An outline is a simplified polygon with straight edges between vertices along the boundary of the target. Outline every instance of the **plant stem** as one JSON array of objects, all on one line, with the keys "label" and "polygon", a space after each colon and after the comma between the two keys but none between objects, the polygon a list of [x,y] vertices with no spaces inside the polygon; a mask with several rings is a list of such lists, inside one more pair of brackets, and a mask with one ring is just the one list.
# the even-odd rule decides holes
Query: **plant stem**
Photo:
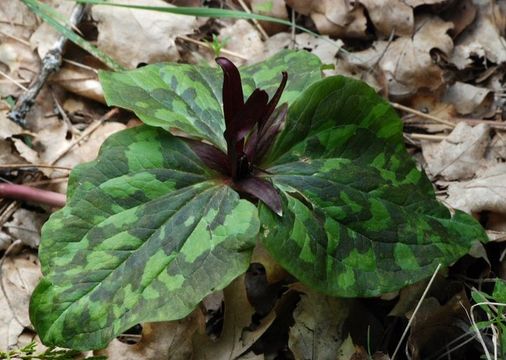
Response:
[{"label": "plant stem", "polygon": [[0,184],[0,198],[8,198],[18,200],[28,201],[36,203],[44,204],[56,207],[63,207],[66,202],[66,195],[55,192],[40,189],[24,185],[11,184],[7,183],[2,183],[4,184]]}]

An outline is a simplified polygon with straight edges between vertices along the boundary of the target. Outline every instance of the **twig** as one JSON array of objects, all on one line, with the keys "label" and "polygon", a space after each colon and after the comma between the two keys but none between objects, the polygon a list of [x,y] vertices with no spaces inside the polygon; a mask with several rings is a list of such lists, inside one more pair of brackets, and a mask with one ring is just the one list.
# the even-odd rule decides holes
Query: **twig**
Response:
[{"label": "twig", "polygon": [[119,111],[119,109],[115,108],[110,110],[95,123],[91,125],[84,131],[80,137],[75,139],[68,144],[60,153],[55,159],[51,161],[51,165],[56,163],[59,160],[71,149],[77,144],[83,140],[92,133],[96,130],[107,120],[116,115]]},{"label": "twig", "polygon": [[293,7],[291,9],[291,38],[290,49],[294,49],[296,44],[296,28],[295,23],[296,25],[295,15],[295,11]]},{"label": "twig", "polygon": [[[258,21],[256,19],[252,19],[252,21],[257,28],[263,38],[263,40],[267,40],[269,37],[269,36]],[[251,12],[247,5],[245,4],[243,0],[238,0],[239,3],[243,9],[245,11],[250,14],[251,14]]]},{"label": "twig", "polygon": [[435,278],[438,273],[440,268],[441,268],[441,264],[438,264],[438,265],[431,278],[420,299],[403,333],[393,354],[391,358],[391,360],[395,360],[395,358],[408,331],[417,313],[431,286],[435,279]]},{"label": "twig", "polygon": [[[177,38],[206,48],[212,50],[212,48],[209,44],[183,35],[178,35]],[[236,57],[243,60],[249,60],[246,57],[238,53],[225,49],[221,49],[220,52],[225,55]]]},{"label": "twig", "polygon": [[7,168],[7,169],[16,168],[45,168],[62,170],[66,170],[71,171],[72,169],[68,167],[51,165],[52,164],[0,164],[0,169]]},{"label": "twig", "polygon": [[11,77],[7,74],[1,71],[0,70],[0,75],[6,78],[10,82],[14,84],[20,88],[24,91],[28,91],[28,88],[27,88],[23,85],[17,80]]},{"label": "twig", "polygon": [[[42,66],[35,80],[27,91],[19,98],[15,107],[8,115],[10,119],[17,123],[17,124],[25,128],[26,122],[25,117],[34,104],[36,98],[49,76],[58,70],[62,62],[62,52],[67,40],[66,36],[61,36],[53,46],[47,53],[42,60]],[[84,16],[85,12],[85,4],[76,4],[69,20],[72,25],[78,24]]]},{"label": "twig", "polygon": [[445,135],[422,134],[417,133],[407,133],[405,134],[413,139],[420,140],[442,141],[448,137]]},{"label": "twig", "polygon": [[441,119],[437,117],[424,113],[406,106],[397,103],[391,102],[392,107],[396,109],[411,113],[426,119],[442,124],[446,125],[453,128],[455,127],[455,124],[446,120]]},{"label": "twig", "polygon": [[64,207],[66,200],[66,196],[63,194],[55,192],[43,190],[23,185],[12,184],[6,183],[2,183],[0,186],[0,197],[33,202],[43,204],[45,204],[56,207]]}]

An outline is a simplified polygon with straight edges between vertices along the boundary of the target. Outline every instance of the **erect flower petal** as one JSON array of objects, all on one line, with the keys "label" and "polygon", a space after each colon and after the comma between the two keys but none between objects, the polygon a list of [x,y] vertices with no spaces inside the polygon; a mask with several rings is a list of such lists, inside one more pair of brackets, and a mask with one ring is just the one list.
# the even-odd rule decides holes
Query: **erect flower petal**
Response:
[{"label": "erect flower petal", "polygon": [[286,85],[288,76],[287,72],[282,72],[282,79],[280,84],[274,95],[267,105],[267,108],[262,118],[259,123],[259,128],[261,129],[274,111],[280,99]]},{"label": "erect flower petal", "polygon": [[265,112],[268,104],[268,94],[264,91],[259,89],[255,89],[242,108],[235,116],[232,122],[225,132],[225,136],[226,140],[236,142],[242,140],[259,121]]},{"label": "erect flower petal", "polygon": [[237,68],[231,61],[223,57],[218,57],[216,60],[217,64],[222,68],[224,75],[223,87],[222,92],[224,114],[226,127],[233,121],[233,120],[236,115],[244,105],[244,98],[239,70]]},{"label": "erect flower petal", "polygon": [[282,207],[281,198],[279,194],[273,185],[268,181],[264,179],[257,177],[252,176],[235,183],[235,188],[239,191],[253,196],[261,201],[266,205],[274,212],[278,215],[282,217]]},{"label": "erect flower petal", "polygon": [[[274,112],[261,129],[255,144],[254,143],[255,148],[252,152],[253,152],[253,156],[250,161],[254,162],[259,163],[272,145],[278,132],[279,132],[285,120],[287,113],[288,109],[288,105],[284,103]],[[245,151],[248,155],[251,151],[248,145]]]}]

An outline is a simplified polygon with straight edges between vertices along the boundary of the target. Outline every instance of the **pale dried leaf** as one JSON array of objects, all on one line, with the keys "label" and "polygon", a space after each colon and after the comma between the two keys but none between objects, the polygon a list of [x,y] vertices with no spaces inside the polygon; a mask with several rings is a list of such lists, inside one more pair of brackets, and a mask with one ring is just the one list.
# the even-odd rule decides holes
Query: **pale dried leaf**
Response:
[{"label": "pale dried leaf", "polygon": [[447,180],[461,180],[471,178],[483,165],[481,162],[484,158],[490,138],[490,129],[487,125],[482,124],[472,127],[461,121],[446,138],[438,144],[433,142],[427,141],[422,141],[422,149],[424,158],[427,164],[427,171],[432,177],[441,176]]},{"label": "pale dried leaf", "polygon": [[132,345],[127,344],[115,339],[104,350],[95,351],[95,355],[107,356],[109,360],[127,360],[150,359],[159,359],[182,360],[191,359],[193,354],[191,339],[198,327],[198,317],[195,312],[184,319],[177,321],[167,322],[149,323],[143,324],[142,336],[140,341],[136,344]]},{"label": "pale dried leaf", "polygon": [[11,221],[7,222],[3,225],[15,240],[20,240],[23,244],[32,248],[37,248],[40,242],[40,231],[43,224],[47,219],[47,215],[20,208],[14,213]]},{"label": "pale dried leaf", "polygon": [[352,6],[348,0],[326,0],[318,1],[296,0],[286,0],[286,3],[296,11],[305,15],[309,15],[315,24],[320,34],[341,37],[366,38],[366,32],[367,20],[364,13],[364,9],[360,6]]},{"label": "pale dried leaf", "polygon": [[416,18],[415,25],[415,33],[413,37],[401,37],[390,43],[386,41],[376,41],[371,48],[360,52],[353,53],[347,57],[347,61],[352,65],[367,69],[377,64],[380,70],[379,75],[388,85],[388,91],[391,96],[402,97],[414,94],[423,88],[434,91],[443,85],[445,81],[442,69],[434,63],[431,54],[432,50],[437,49],[443,53],[449,55],[453,48],[453,41],[447,33],[452,27],[452,23],[444,21],[437,17],[421,16]]},{"label": "pale dried leaf", "polygon": [[477,9],[475,5],[472,0],[461,0],[455,2],[454,7],[446,11],[444,15],[444,19],[453,23],[453,28],[450,33],[454,39],[465,30],[468,26],[472,24],[476,17]]},{"label": "pale dried leaf", "polygon": [[14,256],[8,256],[5,260],[2,267],[0,280],[4,291],[0,292],[0,335],[0,349],[5,349],[11,346],[15,346],[18,341],[18,337],[24,329],[31,327],[28,312],[28,306],[31,294],[41,276],[40,269],[37,257],[32,254],[21,254]]},{"label": "pale dried leaf", "polygon": [[[39,61],[38,57],[30,47],[24,43],[12,38],[4,38],[0,43],[0,70],[5,73],[11,78],[23,86],[27,87],[31,81],[33,75],[37,73],[39,69]],[[19,95],[24,90],[10,80],[0,76],[0,97],[5,97],[10,95],[15,96]]]},{"label": "pale dried leaf", "polygon": [[18,125],[9,119],[8,119],[6,111],[1,111],[0,114],[0,140],[4,140],[13,136],[14,135],[18,135],[23,133],[23,129]]},{"label": "pale dried leaf", "polygon": [[[30,38],[30,42],[34,48],[36,48],[39,56],[41,60],[60,38],[62,35],[51,26],[44,21],[35,31]],[[72,2],[62,1],[55,6],[55,10],[61,14],[66,18],[69,18],[76,3]]]},{"label": "pale dried leaf", "polygon": [[406,5],[405,1],[397,0],[361,0],[359,1],[367,10],[374,27],[379,34],[387,37],[392,33],[398,36],[412,36],[414,29],[414,22],[413,7]]},{"label": "pale dried leaf", "polygon": [[458,112],[463,115],[470,115],[474,117],[480,118],[488,114],[490,114],[494,100],[494,93],[488,89],[475,86],[461,82],[457,82],[451,86],[450,86],[443,100],[453,104]]},{"label": "pale dried leaf", "polygon": [[218,340],[213,341],[204,334],[196,334],[193,338],[194,360],[212,360],[217,359],[230,360],[235,359],[249,349],[261,336],[267,329],[274,319],[272,312],[267,318],[263,320],[261,325],[252,332],[245,329],[249,327],[254,310],[248,301],[244,284],[244,274],[234,280],[229,286],[224,289],[225,306],[224,323],[223,330]]},{"label": "pale dried leaf", "polygon": [[0,250],[6,250],[13,241],[10,235],[6,233],[1,229],[0,230]]},{"label": "pale dried leaf", "polygon": [[347,300],[338,298],[330,297],[303,288],[303,293],[299,302],[293,314],[295,324],[290,328],[288,344],[296,359],[330,359],[335,358],[344,340],[343,327],[345,321],[348,316],[350,304]]},{"label": "pale dried leaf", "polygon": [[479,3],[478,15],[474,23],[459,37],[450,60],[458,69],[465,69],[473,63],[473,57],[477,57],[482,59],[483,64],[485,64],[485,58],[494,63],[499,64],[506,62],[506,40],[501,34],[506,17],[506,11],[493,2],[486,1]]},{"label": "pale dried leaf", "polygon": [[478,213],[485,210],[502,214],[506,214],[506,163],[499,163],[489,167],[479,174],[476,179],[464,182],[455,182],[450,184],[448,188],[448,197],[446,201],[451,207],[465,211],[469,213]]},{"label": "pale dried leaf", "polygon": [[[189,34],[199,27],[200,22],[196,17],[171,14],[167,13],[105,6],[94,6],[92,10],[92,16],[97,22],[99,32],[97,46],[126,67],[135,68],[141,63],[153,63],[167,61],[177,61],[180,56],[175,44],[175,38],[179,35]],[[171,6],[161,0],[144,0],[141,5],[150,6]],[[122,0],[117,3],[128,4],[139,4],[138,0]]]},{"label": "pale dried leaf", "polygon": [[83,68],[70,65],[66,65],[51,78],[51,81],[61,86],[66,90],[77,95],[103,103],[105,103],[105,101],[102,88],[98,80],[98,77],[96,72]]},{"label": "pale dried leaf", "polygon": [[[240,54],[247,59],[251,59],[257,57],[264,52],[264,44],[259,33],[255,27],[247,21],[240,19],[233,23],[232,25],[222,28],[219,36],[220,40],[225,42],[225,48],[236,53]],[[243,60],[238,59],[233,62],[238,65],[246,62]]]},{"label": "pale dried leaf", "polygon": [[38,25],[38,21],[36,15],[31,11],[19,0],[0,1],[0,42],[2,42],[5,36],[8,35],[27,40],[37,25]]}]

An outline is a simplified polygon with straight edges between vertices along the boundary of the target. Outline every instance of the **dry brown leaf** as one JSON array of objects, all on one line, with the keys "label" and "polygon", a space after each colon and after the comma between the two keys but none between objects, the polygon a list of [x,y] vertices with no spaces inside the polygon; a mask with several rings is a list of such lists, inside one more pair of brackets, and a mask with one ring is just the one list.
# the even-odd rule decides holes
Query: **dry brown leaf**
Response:
[{"label": "dry brown leaf", "polygon": [[455,2],[454,6],[451,8],[446,10],[442,15],[443,19],[447,21],[451,21],[454,25],[450,32],[451,36],[455,38],[465,30],[468,26],[472,24],[476,17],[477,9],[472,0],[460,0]]},{"label": "dry brown leaf", "polygon": [[[97,46],[115,59],[121,64],[130,68],[135,68],[141,63],[153,63],[165,61],[177,61],[180,56],[175,44],[175,38],[179,35],[189,34],[199,27],[201,21],[192,16],[175,15],[167,13],[105,6],[94,6],[92,10],[92,17],[96,20],[99,33],[97,42]],[[146,6],[171,6],[161,0],[145,0],[141,3]],[[138,4],[138,0],[122,0],[117,3],[128,4]]]},{"label": "dry brown leaf", "polygon": [[105,101],[102,88],[98,80],[97,73],[91,70],[70,65],[66,65],[51,78],[51,82],[56,83],[61,86],[66,90],[77,95],[103,103],[105,103]]},{"label": "dry brown leaf", "polygon": [[[452,121],[452,119],[456,117],[457,113],[453,105],[441,101],[438,94],[429,94],[418,93],[410,98],[409,105],[412,108],[421,112],[435,117],[440,119]],[[447,125],[440,124],[415,115],[407,115],[404,119],[405,124],[413,124],[422,128],[429,133],[440,133],[448,129]]]},{"label": "dry brown leaf", "polygon": [[476,178],[472,180],[464,182],[455,182],[450,184],[448,188],[448,197],[446,201],[451,207],[465,211],[469,213],[478,213],[482,211],[487,211],[506,214],[506,163],[498,163],[478,173]]},{"label": "dry brown leaf", "polygon": [[444,21],[437,17],[421,16],[416,18],[415,25],[415,33],[413,37],[401,37],[390,43],[386,41],[376,41],[371,48],[360,52],[356,52],[346,56],[347,61],[352,65],[367,69],[377,64],[379,68],[379,82],[384,81],[388,86],[388,93],[395,97],[403,97],[412,95],[424,88],[434,92],[445,83],[443,70],[434,63],[431,54],[432,50],[437,49],[445,54],[449,55],[453,48],[453,41],[447,33],[452,27],[452,23]]},{"label": "dry brown leaf", "polygon": [[478,8],[478,13],[475,21],[457,40],[453,54],[449,60],[459,69],[465,69],[473,63],[473,57],[482,58],[483,65],[485,65],[485,58],[494,63],[499,64],[506,62],[506,39],[501,35],[506,21],[506,7],[493,1],[484,1],[482,2],[477,2]]},{"label": "dry brown leaf", "polygon": [[[270,16],[279,18],[287,20],[288,18],[288,10],[287,12],[286,4],[284,0],[248,0],[247,2],[250,6],[253,12],[258,14]],[[283,30],[286,29],[286,25],[277,24],[272,22],[259,21],[264,30],[269,34],[274,34]]]},{"label": "dry brown leaf", "polygon": [[[441,305],[437,299],[433,297],[426,298],[420,307],[412,323],[408,344],[411,354],[412,360],[419,360],[426,359],[436,354],[440,351],[448,350],[448,344],[462,335],[468,332],[470,327],[468,316],[470,305],[464,290],[451,298],[446,304]],[[466,347],[458,349],[456,347],[452,353],[452,358],[461,359],[465,355]]]},{"label": "dry brown leaf", "polygon": [[[39,56],[41,60],[54,45],[57,40],[61,37],[61,34],[57,31],[51,26],[45,22],[44,22],[35,30],[30,38],[30,42],[35,50],[35,47]],[[75,6],[74,2],[61,1],[53,8],[61,14],[66,18],[69,18]]]},{"label": "dry brown leaf", "polygon": [[[304,50],[312,52],[315,55],[319,57],[323,64],[331,64],[337,67],[338,63],[337,55],[344,43],[340,39],[334,40],[331,39],[327,36],[316,37],[306,33],[296,34],[295,37],[295,42],[292,44],[292,35],[289,33],[279,33],[264,41],[265,49],[261,56],[251,60],[251,63],[259,62],[277,53],[282,49],[290,47],[292,45],[294,49]],[[334,75],[339,72],[333,70],[324,70],[325,75]]]},{"label": "dry brown leaf", "polygon": [[48,217],[46,214],[39,213],[21,208],[14,213],[11,221],[5,223],[3,226],[14,240],[20,239],[23,244],[32,248],[38,248],[40,241],[40,231],[42,226]]},{"label": "dry brown leaf", "polygon": [[315,24],[320,34],[341,37],[362,38],[366,38],[366,30],[367,20],[364,13],[364,9],[360,6],[353,6],[346,0],[323,0],[319,1],[297,0],[285,0],[287,4],[300,14],[309,15]]},{"label": "dry brown leaf", "polygon": [[18,153],[15,150],[14,144],[9,140],[4,140],[0,139],[0,164],[24,163],[27,161]]},{"label": "dry brown leaf", "polygon": [[196,311],[184,319],[177,321],[167,322],[149,323],[143,324],[142,337],[138,344],[130,345],[115,339],[103,350],[95,351],[94,355],[106,356],[110,360],[168,359],[173,360],[184,360],[192,358],[192,348],[191,339],[198,327],[198,317]]},{"label": "dry brown leaf", "polygon": [[5,36],[9,35],[26,40],[29,38],[33,31],[38,26],[38,21],[36,15],[31,11],[19,0],[0,1],[0,42],[2,42]]},{"label": "dry brown leaf", "polygon": [[335,358],[344,340],[343,327],[345,321],[349,314],[349,302],[343,299],[326,296],[312,291],[306,288],[298,288],[304,292],[293,314],[295,324],[290,328],[288,344],[296,359],[330,359]]},{"label": "dry brown leaf", "polygon": [[494,102],[494,93],[487,88],[483,88],[460,82],[457,82],[449,87],[443,99],[445,101],[453,104],[458,113],[465,115],[470,115],[474,117],[479,118],[489,115],[493,112],[492,106]]},{"label": "dry brown leaf", "polygon": [[477,171],[483,166],[483,161],[490,139],[490,129],[487,125],[482,124],[472,127],[461,121],[445,139],[439,143],[427,141],[422,141],[422,149],[424,158],[427,164],[427,171],[429,175],[433,177],[440,176],[447,180],[462,180],[472,178]]},{"label": "dry brown leaf", "polygon": [[214,341],[204,334],[196,334],[193,338],[194,360],[212,360],[216,359],[225,360],[230,360],[235,359],[248,350],[261,336],[267,329],[274,319],[273,313],[266,317],[258,328],[253,331],[248,331],[244,329],[249,327],[254,310],[248,301],[244,284],[244,274],[234,280],[229,286],[224,289],[225,306],[224,323],[223,330],[218,340]]},{"label": "dry brown leaf", "polygon": [[14,135],[18,135],[23,133],[24,131],[21,127],[9,119],[8,119],[6,111],[1,111],[0,114],[0,139],[3,140],[10,138]]},{"label": "dry brown leaf", "polygon": [[[28,45],[15,39],[3,37],[0,41],[0,70],[21,85],[27,87],[31,81],[32,77],[39,70],[39,61],[38,57]],[[10,79],[7,79],[2,76],[0,79],[0,97],[5,97],[11,95],[16,96],[24,91]]]},{"label": "dry brown leaf", "polygon": [[280,281],[286,278],[288,274],[279,264],[279,263],[274,260],[271,255],[263,245],[259,243],[256,246],[252,254],[251,263],[259,263],[263,265],[266,272],[266,276],[268,283],[272,284]]},{"label": "dry brown leaf", "polygon": [[32,254],[21,254],[14,256],[8,256],[5,260],[1,269],[1,276],[0,280],[3,288],[0,294],[0,335],[0,349],[5,349],[11,346],[16,346],[19,336],[24,328],[31,328],[28,312],[28,306],[31,294],[41,276],[39,264],[36,255]]},{"label": "dry brown leaf", "polygon": [[414,29],[414,22],[413,7],[406,5],[405,1],[397,0],[359,0],[360,3],[365,6],[366,9],[373,25],[379,34],[387,37],[392,33],[398,36],[412,36]]},{"label": "dry brown leaf", "polygon": [[[232,24],[221,29],[219,37],[221,41],[224,41],[226,45],[226,49],[240,54],[247,59],[255,58],[261,55],[264,51],[264,44],[259,33],[254,26],[247,21],[240,19]],[[242,64],[246,61],[238,59],[233,62],[238,64]]]}]

